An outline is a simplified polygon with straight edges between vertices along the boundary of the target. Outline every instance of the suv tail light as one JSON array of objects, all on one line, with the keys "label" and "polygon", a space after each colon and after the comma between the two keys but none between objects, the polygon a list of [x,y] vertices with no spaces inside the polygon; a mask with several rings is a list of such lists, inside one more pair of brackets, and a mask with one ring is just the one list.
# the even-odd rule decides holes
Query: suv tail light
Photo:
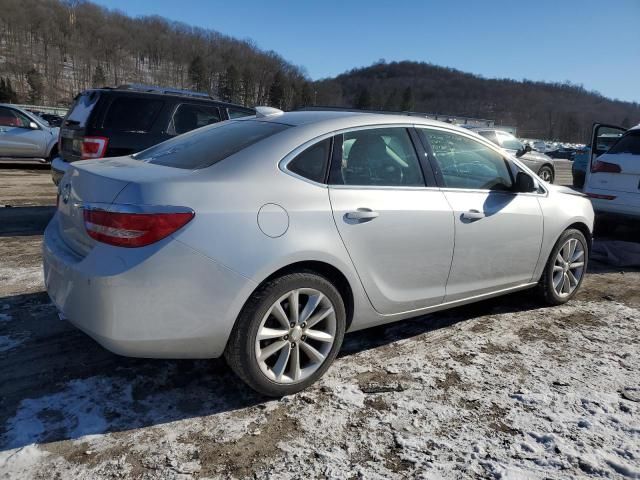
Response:
[{"label": "suv tail light", "polygon": [[81,148],[81,159],[92,159],[101,158],[105,155],[109,139],[106,137],[88,136],[83,138]]},{"label": "suv tail light", "polygon": [[605,162],[597,160],[591,165],[591,173],[621,173],[622,171],[620,166],[616,164]]},{"label": "suv tail light", "polygon": [[152,244],[172,234],[192,220],[195,214],[192,210],[184,208],[171,209],[181,211],[171,211],[147,213],[133,213],[85,208],[83,213],[85,229],[90,237],[100,242],[115,246],[128,247],[140,247]]}]

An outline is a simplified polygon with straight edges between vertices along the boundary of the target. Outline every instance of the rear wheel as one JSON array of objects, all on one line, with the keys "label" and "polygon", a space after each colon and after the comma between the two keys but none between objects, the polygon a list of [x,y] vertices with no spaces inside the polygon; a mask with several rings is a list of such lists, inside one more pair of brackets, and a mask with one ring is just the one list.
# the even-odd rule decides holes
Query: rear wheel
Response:
[{"label": "rear wheel", "polygon": [[554,173],[551,167],[545,165],[539,170],[538,175],[541,179],[548,183],[553,183],[554,177]]},{"label": "rear wheel", "polygon": [[560,237],[552,251],[539,284],[541,295],[545,302],[551,305],[557,305],[565,303],[575,295],[581,285],[587,267],[589,254],[587,241],[583,233],[576,229],[567,229]]},{"label": "rear wheel", "polygon": [[244,307],[231,334],[225,353],[226,360],[235,373],[256,391],[271,396],[281,396],[295,393],[309,386],[322,376],[336,357],[344,337],[346,318],[344,303],[337,289],[326,278],[310,272],[289,274],[270,281],[257,290]]}]

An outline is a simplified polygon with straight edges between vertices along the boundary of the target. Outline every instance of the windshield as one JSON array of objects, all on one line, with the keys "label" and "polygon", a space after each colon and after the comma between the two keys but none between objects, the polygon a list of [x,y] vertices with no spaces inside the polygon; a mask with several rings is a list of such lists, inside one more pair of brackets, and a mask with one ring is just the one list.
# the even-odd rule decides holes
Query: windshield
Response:
[{"label": "windshield", "polygon": [[154,164],[186,169],[198,169],[210,166],[237,152],[286,129],[291,126],[272,122],[266,122],[249,120],[230,121],[200,128],[166,141],[134,155],[133,158]]},{"label": "windshield", "polygon": [[509,150],[519,150],[523,148],[522,143],[518,139],[511,135],[507,133],[502,132],[498,132],[502,147]]}]

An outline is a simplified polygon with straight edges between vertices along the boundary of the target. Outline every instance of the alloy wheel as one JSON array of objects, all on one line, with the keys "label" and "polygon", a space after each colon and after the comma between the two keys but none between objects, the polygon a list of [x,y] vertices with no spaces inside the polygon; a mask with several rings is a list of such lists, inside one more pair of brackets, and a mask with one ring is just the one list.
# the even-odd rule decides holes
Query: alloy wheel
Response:
[{"label": "alloy wheel", "polygon": [[585,257],[585,250],[581,242],[575,238],[569,238],[560,249],[556,256],[553,268],[553,286],[554,290],[559,297],[567,297],[576,289],[584,273]]},{"label": "alloy wheel", "polygon": [[262,319],[255,339],[255,353],[260,369],[264,375],[272,381],[284,384],[301,382],[310,376],[323,364],[330,352],[335,340],[337,324],[334,306],[327,296],[313,288],[300,288],[288,292],[271,305]]},{"label": "alloy wheel", "polygon": [[539,174],[542,180],[543,180],[548,183],[551,183],[552,179],[552,175],[551,171],[546,168],[543,168]]}]

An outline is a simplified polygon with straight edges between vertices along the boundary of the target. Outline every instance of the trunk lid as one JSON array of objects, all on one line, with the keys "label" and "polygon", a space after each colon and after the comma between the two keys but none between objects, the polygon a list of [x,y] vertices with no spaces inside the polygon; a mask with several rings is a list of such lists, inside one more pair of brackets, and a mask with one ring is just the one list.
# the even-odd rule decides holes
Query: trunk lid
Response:
[{"label": "trunk lid", "polygon": [[620,173],[598,172],[591,172],[590,186],[593,188],[630,193],[640,193],[640,155],[628,153],[623,153],[613,154],[605,153],[597,158],[595,161],[605,162],[620,167]]},{"label": "trunk lid", "polygon": [[162,181],[183,177],[193,172],[189,171],[154,165],[127,157],[118,157],[114,158],[77,162],[71,165],[59,185],[58,217],[59,229],[61,237],[70,248],[79,255],[86,256],[97,242],[87,234],[84,224],[84,217],[83,206],[87,203],[99,203],[105,206],[112,204],[120,192],[131,183]]}]

